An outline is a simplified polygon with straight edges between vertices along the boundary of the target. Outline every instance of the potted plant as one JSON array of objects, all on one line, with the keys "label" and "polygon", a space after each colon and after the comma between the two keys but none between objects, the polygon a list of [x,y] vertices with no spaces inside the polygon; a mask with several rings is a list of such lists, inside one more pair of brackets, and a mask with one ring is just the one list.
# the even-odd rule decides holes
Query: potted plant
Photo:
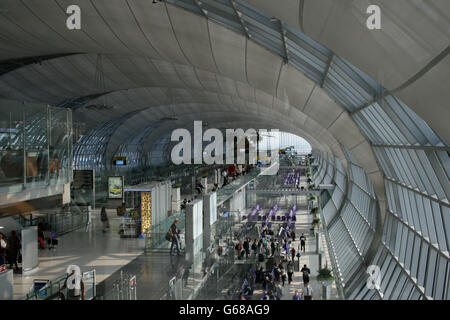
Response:
[{"label": "potted plant", "polygon": [[319,226],[321,222],[320,218],[313,218],[312,224],[315,228]]},{"label": "potted plant", "polygon": [[311,209],[311,214],[315,214],[314,215],[318,213],[318,207],[315,207]]},{"label": "potted plant", "polygon": [[181,184],[180,182],[175,184],[171,187],[174,188],[181,188],[182,184],[182,182]]},{"label": "potted plant", "polygon": [[331,270],[327,268],[327,266],[326,265],[324,269],[319,269],[317,279],[319,281],[322,283],[322,296],[324,300],[326,300],[330,299],[331,293],[331,289],[330,287],[331,283],[334,279]]},{"label": "potted plant", "polygon": [[333,274],[332,276],[332,271],[325,266],[325,268],[321,269],[319,269],[318,273],[317,280],[321,282],[325,282],[329,283],[333,281],[334,279]]}]

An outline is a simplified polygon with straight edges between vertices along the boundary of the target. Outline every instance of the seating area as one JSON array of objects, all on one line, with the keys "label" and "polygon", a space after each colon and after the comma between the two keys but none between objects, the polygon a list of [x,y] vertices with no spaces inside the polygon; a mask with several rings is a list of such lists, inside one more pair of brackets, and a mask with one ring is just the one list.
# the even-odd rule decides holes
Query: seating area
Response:
[{"label": "seating area", "polygon": [[260,222],[263,229],[266,225],[270,229],[272,226],[272,222],[279,223],[285,228],[294,228],[297,220],[296,213],[299,210],[295,204],[288,210],[284,214],[278,205],[274,205],[269,211],[262,214],[263,210],[261,206],[257,205],[252,209],[251,213],[247,217],[246,215],[242,216],[242,221],[246,221],[244,228],[247,229],[256,222]]},{"label": "seating area", "polygon": [[301,173],[297,172],[294,174],[290,173],[286,175],[283,176],[284,181],[283,184],[284,185],[292,185],[299,186],[300,184],[300,174]]}]

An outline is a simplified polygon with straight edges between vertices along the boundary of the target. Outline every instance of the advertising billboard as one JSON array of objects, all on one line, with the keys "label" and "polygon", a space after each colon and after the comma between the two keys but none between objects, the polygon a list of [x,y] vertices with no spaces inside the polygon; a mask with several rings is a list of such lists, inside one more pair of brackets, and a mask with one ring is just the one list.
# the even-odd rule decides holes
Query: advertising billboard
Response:
[{"label": "advertising billboard", "polygon": [[111,199],[122,199],[123,197],[123,177],[108,177],[108,198]]}]

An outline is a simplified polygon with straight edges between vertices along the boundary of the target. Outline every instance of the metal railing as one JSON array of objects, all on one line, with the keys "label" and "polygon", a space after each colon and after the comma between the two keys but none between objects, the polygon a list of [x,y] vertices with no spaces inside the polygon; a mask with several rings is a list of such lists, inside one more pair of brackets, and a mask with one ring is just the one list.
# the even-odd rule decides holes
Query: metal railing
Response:
[{"label": "metal railing", "polygon": [[59,213],[48,213],[46,221],[50,230],[56,234],[56,236],[60,236],[67,233],[78,229],[87,225],[89,215],[87,207],[70,206],[63,211]]},{"label": "metal railing", "polygon": [[[68,296],[68,289],[65,285],[68,277],[66,274],[54,280],[35,279],[34,282],[46,282],[46,284],[39,289],[35,289],[34,283],[29,293],[24,296],[23,300],[61,300]],[[82,273],[83,282],[85,286],[85,295],[84,300],[91,300],[95,299],[96,295],[96,274],[95,269]]]},{"label": "metal railing", "polygon": [[113,282],[112,287],[103,295],[96,299],[103,300],[137,300],[137,286],[136,275],[132,275],[125,273],[121,270],[119,279]]}]

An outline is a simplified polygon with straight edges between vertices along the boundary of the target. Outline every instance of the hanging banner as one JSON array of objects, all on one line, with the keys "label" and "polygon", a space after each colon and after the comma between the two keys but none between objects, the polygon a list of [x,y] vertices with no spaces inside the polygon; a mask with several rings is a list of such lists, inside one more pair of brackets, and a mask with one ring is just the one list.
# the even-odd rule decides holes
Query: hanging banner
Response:
[{"label": "hanging banner", "polygon": [[108,177],[108,198],[111,199],[123,199],[123,177]]}]

